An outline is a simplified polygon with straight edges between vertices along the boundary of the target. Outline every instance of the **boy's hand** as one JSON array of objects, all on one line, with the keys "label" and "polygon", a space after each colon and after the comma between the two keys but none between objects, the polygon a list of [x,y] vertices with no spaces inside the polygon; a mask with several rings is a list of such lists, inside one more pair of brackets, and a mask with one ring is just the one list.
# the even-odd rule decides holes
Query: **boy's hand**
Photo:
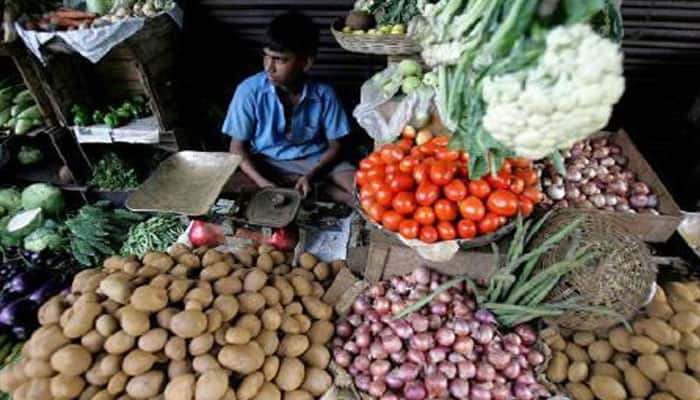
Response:
[{"label": "boy's hand", "polygon": [[303,198],[306,198],[311,189],[310,183],[310,179],[306,176],[304,175],[299,178],[295,186],[295,189],[300,192]]}]

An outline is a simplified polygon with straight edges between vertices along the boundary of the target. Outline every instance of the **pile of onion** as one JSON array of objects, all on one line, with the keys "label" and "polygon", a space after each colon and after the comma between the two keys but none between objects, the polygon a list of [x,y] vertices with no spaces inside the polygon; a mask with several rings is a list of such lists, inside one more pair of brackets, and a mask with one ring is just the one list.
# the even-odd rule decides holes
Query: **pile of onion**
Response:
[{"label": "pile of onion", "polygon": [[547,160],[542,170],[542,182],[545,198],[540,205],[546,208],[566,208],[570,207],[581,208],[593,208],[610,211],[658,214],[658,197],[650,191],[648,185],[638,180],[635,173],[626,169],[627,161],[620,146],[610,142],[606,137],[577,143],[568,151],[564,152],[565,177],[558,174],[552,162]]},{"label": "pile of onion", "polygon": [[380,400],[413,400],[455,398],[481,400],[502,400],[511,399],[528,400],[550,396],[544,387],[536,382],[534,368],[544,363],[544,356],[533,348],[537,333],[528,325],[521,325],[506,335],[499,333],[494,316],[489,312],[476,309],[475,302],[462,283],[445,292],[438,294],[429,305],[401,320],[394,320],[391,316],[426,295],[449,278],[421,267],[409,275],[374,284],[355,300],[350,313],[336,324],[336,336],[333,341],[333,354],[335,362],[349,371],[358,389]]}]

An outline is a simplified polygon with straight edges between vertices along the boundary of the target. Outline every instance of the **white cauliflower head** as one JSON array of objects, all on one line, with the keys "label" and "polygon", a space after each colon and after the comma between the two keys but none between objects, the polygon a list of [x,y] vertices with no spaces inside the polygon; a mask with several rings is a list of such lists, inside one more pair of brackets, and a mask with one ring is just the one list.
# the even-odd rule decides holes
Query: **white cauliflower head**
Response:
[{"label": "white cauliflower head", "polygon": [[610,118],[612,107],[624,93],[624,79],[622,75],[622,56],[616,44],[596,34],[588,25],[578,24],[553,29],[546,37],[546,48],[537,65],[529,70],[484,79],[482,95],[487,107],[483,122],[484,127],[497,140],[520,156],[535,159],[543,158],[557,149],[564,149],[604,127]]}]

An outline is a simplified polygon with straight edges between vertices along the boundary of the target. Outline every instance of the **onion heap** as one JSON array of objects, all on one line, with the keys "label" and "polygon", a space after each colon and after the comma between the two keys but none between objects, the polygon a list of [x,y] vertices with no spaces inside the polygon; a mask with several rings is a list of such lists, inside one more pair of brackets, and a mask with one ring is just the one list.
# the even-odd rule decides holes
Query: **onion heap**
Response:
[{"label": "onion heap", "polygon": [[609,211],[658,214],[657,208],[659,201],[657,197],[644,182],[639,181],[635,173],[627,169],[627,159],[620,146],[611,142],[606,137],[576,143],[564,155],[565,176],[558,174],[554,165],[548,159],[542,168],[542,183],[545,198],[541,204],[544,208],[592,208]]},{"label": "onion heap", "polygon": [[348,315],[336,324],[336,335],[331,343],[335,363],[349,371],[357,388],[375,398],[383,400],[416,400],[446,398],[469,398],[477,400],[502,400],[511,399],[528,400],[549,396],[547,390],[536,382],[534,368],[544,363],[544,356],[535,349],[536,333],[530,325],[518,325],[512,333],[503,335],[498,331],[495,317],[490,312],[477,309],[475,301],[462,282],[439,294],[427,306],[403,319],[394,320],[392,316],[427,295],[449,278],[444,275],[421,268],[408,275],[376,283],[356,298]]}]

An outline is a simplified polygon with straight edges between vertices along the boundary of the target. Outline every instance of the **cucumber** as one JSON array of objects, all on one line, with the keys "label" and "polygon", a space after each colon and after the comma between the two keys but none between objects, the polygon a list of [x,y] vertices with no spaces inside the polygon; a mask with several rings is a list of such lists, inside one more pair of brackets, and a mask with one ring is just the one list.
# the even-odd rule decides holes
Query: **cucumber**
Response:
[{"label": "cucumber", "polygon": [[31,93],[28,89],[24,89],[26,90],[23,90],[14,97],[13,102],[15,104],[19,104],[29,102],[33,102],[34,100]]},{"label": "cucumber", "polygon": [[16,104],[11,107],[11,115],[12,117],[16,118],[24,111],[30,108],[34,104],[26,102],[24,103]]},{"label": "cucumber", "polygon": [[41,118],[41,113],[37,105],[33,105],[20,112],[17,116],[17,118],[22,119],[36,119]]},{"label": "cucumber", "polygon": [[11,112],[10,108],[6,108],[1,111],[0,112],[0,126],[3,126],[10,120],[11,116]]}]

